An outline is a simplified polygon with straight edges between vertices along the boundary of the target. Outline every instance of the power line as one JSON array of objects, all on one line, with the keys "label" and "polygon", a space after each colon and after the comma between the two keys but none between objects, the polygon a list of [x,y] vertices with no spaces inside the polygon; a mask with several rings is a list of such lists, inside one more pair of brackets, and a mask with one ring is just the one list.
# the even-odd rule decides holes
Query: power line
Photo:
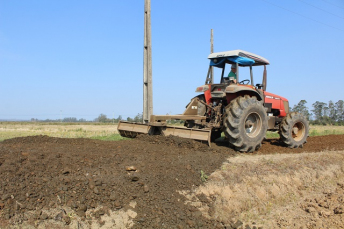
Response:
[{"label": "power line", "polygon": [[339,6],[332,3],[328,1],[324,0],[323,1],[325,2],[332,5],[342,9],[344,9],[344,7]]},{"label": "power line", "polygon": [[308,3],[302,0],[298,0],[300,1],[315,8],[325,12],[329,14],[333,15],[342,19],[344,19],[344,17],[342,17],[338,15],[332,13],[321,8]]},{"label": "power line", "polygon": [[277,7],[285,10],[300,16],[316,22],[331,28],[336,29],[340,31],[344,32],[344,30],[341,29],[327,24],[322,22],[309,17],[303,15],[293,11],[280,6],[265,0],[261,0]]}]

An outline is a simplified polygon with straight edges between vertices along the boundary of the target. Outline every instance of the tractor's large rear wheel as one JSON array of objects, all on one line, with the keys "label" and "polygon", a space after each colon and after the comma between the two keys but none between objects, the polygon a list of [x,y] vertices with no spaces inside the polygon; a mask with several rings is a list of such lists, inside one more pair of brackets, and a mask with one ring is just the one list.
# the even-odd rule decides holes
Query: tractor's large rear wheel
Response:
[{"label": "tractor's large rear wheel", "polygon": [[238,97],[232,101],[226,108],[226,113],[224,117],[224,132],[230,144],[237,150],[243,152],[252,152],[259,149],[264,138],[267,130],[267,116],[264,108],[262,104],[256,98],[245,95],[245,97]]},{"label": "tractor's large rear wheel", "polygon": [[302,147],[304,143],[306,143],[309,131],[309,125],[307,120],[301,113],[293,112],[289,114],[285,117],[284,117],[280,125],[279,133],[280,135],[280,139],[284,144],[290,148],[295,148]]}]

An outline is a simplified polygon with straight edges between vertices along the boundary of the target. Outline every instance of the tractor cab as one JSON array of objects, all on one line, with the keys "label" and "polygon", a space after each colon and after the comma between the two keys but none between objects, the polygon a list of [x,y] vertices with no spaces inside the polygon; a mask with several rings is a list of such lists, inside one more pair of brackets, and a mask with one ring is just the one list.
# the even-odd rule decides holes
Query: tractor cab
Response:
[{"label": "tractor cab", "polygon": [[[288,113],[289,105],[288,100],[280,96],[270,93],[266,91],[267,83],[267,74],[266,65],[270,64],[268,60],[258,55],[242,50],[235,50],[231,51],[213,53],[208,56],[210,60],[207,77],[204,85],[196,89],[196,92],[204,92],[204,101],[208,104],[222,104],[224,107],[237,97],[248,95],[252,97],[256,97],[258,101],[262,102],[272,116],[284,117]],[[254,84],[253,71],[253,66],[264,66],[261,82]],[[221,77],[217,83],[214,83],[213,67],[219,69],[221,73]],[[231,68],[235,69],[236,80],[230,79],[227,75]],[[232,71],[229,75],[233,76]],[[246,74],[241,74],[242,71]]]},{"label": "tractor cab", "polygon": [[[255,54],[240,50],[235,50],[223,52],[213,53],[208,56],[210,60],[207,77],[204,85],[196,89],[196,92],[204,92],[204,99],[207,104],[216,104],[220,103],[225,106],[232,100],[239,96],[245,95],[254,96],[260,101],[264,102],[264,91],[266,90],[267,80],[267,74],[266,67],[269,63],[268,60]],[[264,66],[262,82],[254,85],[253,72],[253,66]],[[214,83],[214,76],[213,72],[214,68],[220,69],[221,73],[221,77],[217,83]],[[245,78],[241,79],[241,70],[246,71]],[[227,77],[229,71],[225,69],[232,69],[236,73],[230,72],[229,77]]]},{"label": "tractor cab", "polygon": [[[255,85],[259,88],[265,91],[266,87],[266,65],[269,65],[269,61],[266,59],[255,54],[251,53],[241,50],[235,50],[223,52],[213,53],[208,56],[208,59],[210,59],[210,63],[206,80],[205,84],[214,84],[212,71],[213,67],[220,68],[222,71],[221,77],[220,84],[225,84],[234,83],[233,80],[228,80],[225,74],[226,68],[234,67],[236,70],[236,82],[240,84],[246,84],[246,85],[250,84],[254,86],[252,66],[264,66],[263,79],[262,83]],[[249,68],[250,72],[250,79],[240,80],[239,75],[240,77],[240,67],[245,67]]]}]

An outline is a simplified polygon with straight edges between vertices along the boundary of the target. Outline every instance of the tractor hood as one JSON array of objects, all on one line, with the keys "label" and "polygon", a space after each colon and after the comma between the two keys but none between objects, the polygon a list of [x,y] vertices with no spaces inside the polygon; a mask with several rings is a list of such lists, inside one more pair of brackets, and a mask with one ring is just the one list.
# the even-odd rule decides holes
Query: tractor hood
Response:
[{"label": "tractor hood", "polygon": [[287,99],[281,96],[265,91],[264,94],[265,98],[267,98],[277,100],[288,101]]}]

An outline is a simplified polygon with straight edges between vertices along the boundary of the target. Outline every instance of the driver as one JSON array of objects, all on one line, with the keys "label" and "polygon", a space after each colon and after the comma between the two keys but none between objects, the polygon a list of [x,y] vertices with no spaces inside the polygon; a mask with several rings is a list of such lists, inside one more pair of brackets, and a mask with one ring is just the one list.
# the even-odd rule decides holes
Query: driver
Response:
[{"label": "driver", "polygon": [[231,70],[228,75],[229,80],[235,83],[237,83],[237,79],[236,72],[237,71],[236,66],[237,68],[236,64],[232,64],[231,66]]}]

